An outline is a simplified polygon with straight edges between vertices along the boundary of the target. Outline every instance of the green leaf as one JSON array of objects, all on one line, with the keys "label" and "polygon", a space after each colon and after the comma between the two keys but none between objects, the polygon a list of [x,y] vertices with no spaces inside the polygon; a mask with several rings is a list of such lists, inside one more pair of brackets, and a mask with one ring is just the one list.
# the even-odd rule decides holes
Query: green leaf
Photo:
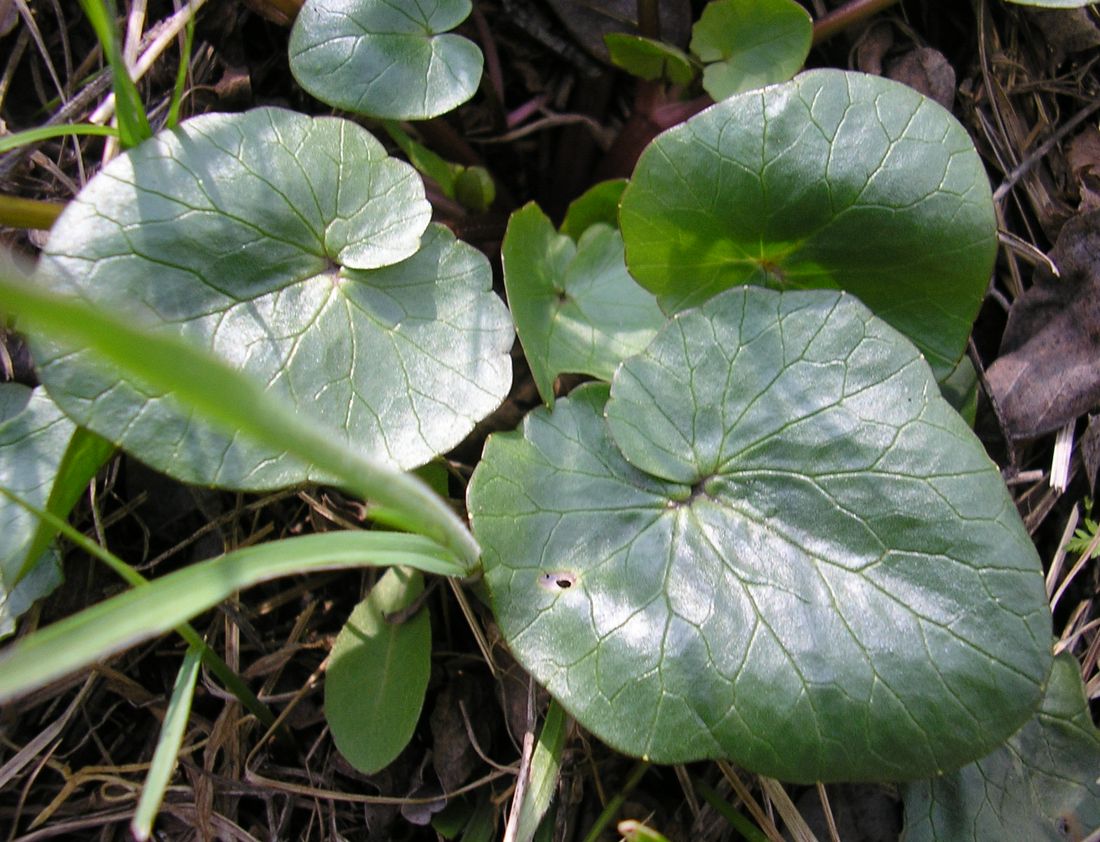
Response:
[{"label": "green leaf", "polygon": [[794,782],[928,778],[980,757],[1009,736],[1035,711],[1050,665],[1050,618],[1037,554],[996,469],[971,431],[942,398],[917,349],[848,294],[825,291],[776,292],[748,286],[722,295],[670,321],[644,353],[623,362],[610,389],[596,384],[576,391],[553,410],[531,413],[520,431],[492,435],[470,483],[468,501],[495,615],[514,655],[585,727],[619,750],[664,764],[723,756],[754,772]]},{"label": "green leaf", "polygon": [[692,30],[691,51],[707,65],[703,75],[703,88],[716,100],[789,79],[801,69],[811,47],[813,24],[809,13],[794,0],[716,0],[707,5]]},{"label": "green leaf", "polygon": [[358,604],[339,634],[333,647],[325,679],[325,715],[337,748],[355,768],[367,774],[379,771],[395,759],[411,739],[422,709],[430,672],[431,640],[430,616],[426,610],[419,610],[410,617],[394,622],[388,616],[407,608],[423,591],[422,576],[408,569],[395,568],[387,571],[377,582],[366,599]]},{"label": "green leaf", "polygon": [[404,565],[439,575],[463,575],[464,570],[445,549],[427,538],[407,534],[372,531],[345,531],[299,536],[237,550],[204,562],[196,563],[106,600],[18,640],[0,653],[0,703],[38,688],[70,672],[166,632],[214,606],[239,590],[286,575],[369,566]]},{"label": "green leaf", "polygon": [[627,183],[627,179],[613,179],[597,183],[588,189],[568,206],[560,231],[575,240],[579,240],[582,234],[593,225],[602,223],[618,229],[618,208],[621,197]]},{"label": "green leaf", "polygon": [[133,837],[140,842],[144,842],[150,838],[154,821],[159,811],[176,765],[191,710],[194,691],[202,660],[202,649],[192,645],[187,650],[173,689],[160,731],[152,760],[142,788],[140,799],[130,826]]},{"label": "green leaf", "polygon": [[[45,507],[53,492],[55,478],[76,429],[41,388],[31,389],[15,383],[0,384],[0,486],[35,506]],[[37,600],[51,592],[60,583],[61,575],[57,553],[50,547],[52,533],[37,537],[39,526],[33,515],[9,500],[0,499],[0,638],[14,631],[14,621]]]},{"label": "green leaf", "polygon": [[[393,466],[410,469],[455,446],[504,398],[511,380],[509,352],[513,335],[506,308],[491,290],[491,270],[484,256],[437,225],[426,229],[430,212],[420,180],[411,166],[390,157],[370,134],[350,122],[266,108],[235,115],[213,114],[195,118],[111,162],[73,201],[55,225],[37,276],[45,286],[84,298],[133,322],[187,337],[253,377],[290,408],[309,411],[331,435]],[[325,479],[284,451],[216,432],[199,418],[117,370],[96,373],[71,345],[33,344],[43,381],[53,397],[75,420],[183,481],[255,490]]]},{"label": "green leaf", "polygon": [[171,398],[219,428],[281,450],[333,477],[341,487],[399,515],[406,528],[432,538],[450,550],[467,576],[478,566],[480,549],[455,512],[423,483],[330,436],[321,426],[311,421],[308,409],[297,413],[264,391],[260,384],[186,341],[133,327],[131,323],[74,300],[41,291],[0,252],[0,313],[18,316],[21,328],[40,332],[93,351],[103,362],[117,366],[159,394],[171,394]]},{"label": "green leaf", "polygon": [[1065,653],[1057,658],[1042,705],[1036,716],[1002,746],[984,758],[949,775],[930,781],[911,784],[904,792],[907,826],[904,838],[909,842],[983,842],[995,839],[1026,839],[1032,842],[1064,842],[1068,839],[1084,839],[1100,827],[1100,732],[1093,724],[1078,665],[1072,655]]},{"label": "green leaf", "polygon": [[289,49],[291,71],[303,88],[325,103],[354,112],[385,118],[409,120],[427,119],[446,113],[472,97],[480,84],[483,62],[482,53],[472,41],[448,32],[469,16],[471,0],[418,0],[414,3],[396,3],[389,0],[306,0],[292,28]]},{"label": "green leaf", "polygon": [[604,38],[613,64],[640,78],[648,80],[664,79],[677,85],[687,85],[694,79],[696,71],[689,57],[676,47],[652,39],[621,33],[608,33]]},{"label": "green leaf", "polygon": [[627,272],[619,232],[602,224],[589,227],[578,242],[558,233],[536,204],[529,204],[511,216],[502,247],[505,285],[516,328],[541,397],[549,405],[554,404],[553,381],[559,373],[573,372],[609,380],[621,360],[645,347],[665,320],[652,295],[637,285]]},{"label": "green leaf", "polygon": [[920,346],[939,377],[947,375],[961,355],[988,282],[998,242],[989,183],[969,135],[945,109],[904,85],[880,78],[833,70],[806,72],[791,82],[730,98],[658,137],[643,154],[622,200],[620,216],[629,270],[641,284],[662,297],[662,305],[674,310],[700,303],[721,290],[747,282],[785,288],[827,287],[847,289]]}]

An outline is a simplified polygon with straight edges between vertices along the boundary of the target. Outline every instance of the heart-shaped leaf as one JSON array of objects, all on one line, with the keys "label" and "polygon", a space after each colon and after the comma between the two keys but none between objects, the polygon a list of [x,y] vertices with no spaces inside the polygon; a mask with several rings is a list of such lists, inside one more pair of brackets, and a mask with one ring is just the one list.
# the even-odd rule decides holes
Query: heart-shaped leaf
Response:
[{"label": "heart-shaped leaf", "polygon": [[484,61],[478,47],[466,38],[449,32],[469,16],[471,0],[420,0],[396,3],[389,0],[307,0],[297,17],[291,33],[289,49],[291,71],[303,88],[324,102],[350,111],[384,118],[408,120],[426,119],[444,114],[469,99],[478,90]]},{"label": "heart-shaped leaf", "polygon": [[430,673],[431,633],[429,614],[424,610],[395,622],[388,617],[408,607],[424,589],[420,573],[402,568],[391,568],[379,579],[366,599],[356,606],[333,646],[325,681],[325,715],[340,753],[361,772],[374,773],[386,766],[397,757],[412,737],[423,705]]},{"label": "heart-shaped leaf", "polygon": [[635,283],[626,270],[620,232],[603,224],[589,227],[578,242],[556,232],[551,222],[533,202],[511,216],[502,249],[505,285],[516,328],[541,397],[552,407],[554,378],[561,373],[583,373],[609,381],[620,361],[644,348],[666,320],[652,295]]},{"label": "heart-shaped leaf", "polygon": [[692,31],[691,51],[707,65],[703,75],[703,88],[717,101],[755,88],[790,79],[801,69],[810,50],[813,27],[809,13],[794,0],[716,0],[707,5]]},{"label": "heart-shaped leaf", "polygon": [[[32,390],[19,384],[0,383],[0,487],[42,510],[46,507],[60,464],[75,430],[73,423],[66,418],[41,388]],[[48,594],[59,584],[61,577],[56,551],[49,549],[34,560],[27,557],[38,527],[36,517],[12,500],[0,497],[0,638],[14,631],[14,621],[39,598]]]},{"label": "heart-shaped leaf", "polygon": [[669,322],[644,353],[623,362],[610,389],[594,384],[527,418],[521,431],[491,436],[469,488],[469,505],[496,617],[515,655],[583,725],[618,749],[662,763],[726,756],[749,769],[790,781],[911,779],[935,775],[982,756],[1016,730],[1036,708],[1050,665],[1050,619],[1037,555],[997,471],[968,427],[944,401],[917,349],[850,295],[826,291],[778,292],[751,287],[727,292]]},{"label": "heart-shaped leaf", "polygon": [[1036,716],[1002,746],[979,761],[935,780],[910,785],[905,792],[907,826],[904,838],[909,842],[983,842],[995,839],[1025,839],[1034,842],[1064,842],[1069,839],[1085,839],[1100,827],[1100,732],[1093,724],[1078,665],[1070,653],[1057,657],[1043,703]]},{"label": "heart-shaped leaf", "polygon": [[[509,351],[513,336],[506,309],[493,292],[487,259],[440,227],[425,229],[430,211],[414,169],[387,156],[375,138],[350,122],[267,108],[236,115],[202,115],[112,161],[80,194],[57,221],[38,272],[40,282],[92,301],[104,309],[190,338],[256,378],[291,406],[305,407],[363,452],[397,467],[411,468],[456,445],[506,394],[510,381]],[[39,342],[34,347],[43,380],[56,401],[75,419],[159,469],[186,481],[254,489],[284,486],[309,479],[307,466],[243,438],[230,439],[177,409],[173,401],[118,373],[96,373],[80,352]]]},{"label": "heart-shaped leaf", "polygon": [[961,356],[988,281],[996,249],[996,228],[988,180],[968,134],[944,108],[908,87],[886,79],[833,70],[805,72],[791,82],[732,97],[659,136],[642,155],[621,203],[621,222],[630,272],[671,310],[692,306],[729,287],[747,282],[784,288],[829,287],[853,291],[876,313],[911,338],[926,355],[939,377],[950,371]]},{"label": "heart-shaped leaf", "polygon": [[604,38],[613,64],[642,79],[653,80],[661,78],[678,85],[687,85],[694,79],[696,71],[688,56],[674,46],[648,38],[616,32],[607,34]]}]

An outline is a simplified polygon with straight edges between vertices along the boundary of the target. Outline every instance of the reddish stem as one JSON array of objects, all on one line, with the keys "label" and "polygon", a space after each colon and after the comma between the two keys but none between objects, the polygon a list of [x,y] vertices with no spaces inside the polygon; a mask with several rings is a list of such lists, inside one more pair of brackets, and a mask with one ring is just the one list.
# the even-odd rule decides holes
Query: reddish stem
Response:
[{"label": "reddish stem", "polygon": [[900,0],[851,0],[847,3],[814,22],[813,39],[813,44],[817,45],[859,22],[898,3]]}]

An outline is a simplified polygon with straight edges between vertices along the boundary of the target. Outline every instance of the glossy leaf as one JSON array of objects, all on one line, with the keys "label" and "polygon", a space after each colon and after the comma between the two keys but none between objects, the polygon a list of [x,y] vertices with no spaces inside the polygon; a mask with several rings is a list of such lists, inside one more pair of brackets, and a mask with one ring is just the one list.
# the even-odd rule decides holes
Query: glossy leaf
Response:
[{"label": "glossy leaf", "polygon": [[[76,429],[40,387],[33,390],[15,383],[2,383],[0,387],[0,486],[37,507],[44,508],[51,494],[60,465]],[[62,581],[58,555],[49,545],[51,535],[44,536],[45,540],[35,541],[39,526],[33,515],[12,501],[0,497],[0,637],[14,632],[14,621],[38,599],[49,593]]]},{"label": "glossy leaf", "polygon": [[608,380],[621,360],[645,347],[665,320],[652,295],[637,285],[626,271],[620,234],[604,224],[588,228],[578,242],[557,233],[550,221],[533,202],[512,215],[502,247],[505,285],[516,328],[541,397],[549,405],[554,404],[553,381],[559,373],[581,373]]},{"label": "glossy leaf", "polygon": [[1036,716],[1004,745],[979,761],[942,778],[910,785],[905,792],[907,827],[905,835],[907,842],[981,842],[993,839],[1026,839],[1030,842],[1061,842],[1085,838],[1100,828],[1100,732],[1093,724],[1076,659],[1067,653],[1057,658],[1043,702]]},{"label": "glossy leaf", "polygon": [[906,86],[881,78],[829,69],[804,73],[791,82],[732,97],[659,136],[643,154],[622,199],[620,215],[628,265],[637,280],[661,297],[662,305],[673,311],[700,303],[724,288],[747,283],[784,288],[830,287],[847,289],[920,346],[939,377],[947,374],[961,356],[988,281],[998,243],[988,179],[968,134],[945,109]]},{"label": "glossy leaf", "polygon": [[680,50],[670,45],[644,37],[619,33],[610,33],[604,37],[612,63],[635,76],[648,80],[664,79],[677,85],[687,85],[694,79],[696,71],[689,58]]},{"label": "glossy leaf", "polygon": [[724,756],[753,771],[790,781],[914,779],[959,767],[1001,743],[1034,712],[1050,666],[1050,621],[1038,558],[997,470],[967,426],[943,399],[916,348],[849,295],[827,291],[777,292],[746,286],[675,317],[643,353],[623,362],[610,388],[594,384],[527,418],[521,431],[492,436],[471,481],[468,502],[496,618],[518,660],[587,728],[619,750],[664,763]]},{"label": "glossy leaf", "polygon": [[396,3],[389,0],[306,0],[291,32],[289,50],[291,71],[301,86],[322,101],[346,110],[376,117],[411,120],[426,119],[446,113],[472,97],[480,83],[483,61],[479,47],[464,37],[448,32],[470,15],[471,0],[419,0]]},{"label": "glossy leaf", "polygon": [[692,31],[691,50],[706,65],[703,75],[703,88],[716,100],[792,78],[801,69],[810,50],[813,27],[811,17],[803,7],[793,0],[716,0],[707,5]]},{"label": "glossy leaf", "polygon": [[338,485],[385,509],[391,520],[400,520],[402,529],[434,538],[453,555],[464,575],[472,573],[479,563],[480,548],[452,509],[417,478],[400,472],[324,432],[307,411],[298,413],[264,391],[261,384],[184,340],[145,330],[74,299],[42,291],[0,253],[0,313],[18,317],[20,329],[56,337],[94,352],[101,365],[114,365],[155,393],[170,395],[179,407],[185,407],[222,430],[253,439],[271,448],[283,448],[302,462],[334,477]]},{"label": "glossy leaf", "polygon": [[423,578],[414,571],[395,567],[386,572],[372,588],[368,597],[357,605],[338,636],[332,650],[325,680],[325,715],[337,747],[343,756],[357,769],[368,774],[379,771],[395,759],[411,739],[422,709],[430,671],[431,641],[430,617],[426,609],[395,622],[388,617],[410,606],[423,590]]},{"label": "glossy leaf", "polygon": [[[250,375],[289,407],[310,412],[333,436],[395,467],[413,468],[457,444],[506,394],[510,381],[511,328],[505,307],[492,292],[488,260],[440,227],[426,228],[430,212],[420,179],[409,165],[388,157],[380,143],[351,122],[266,108],[240,114],[200,116],[111,162],[80,194],[56,223],[38,273],[42,283],[58,291],[79,296],[135,322],[185,336]],[[49,392],[72,417],[163,471],[185,481],[245,489],[281,487],[319,476],[284,452],[241,438],[229,438],[118,371],[93,373],[83,353],[37,341],[34,350]]]}]

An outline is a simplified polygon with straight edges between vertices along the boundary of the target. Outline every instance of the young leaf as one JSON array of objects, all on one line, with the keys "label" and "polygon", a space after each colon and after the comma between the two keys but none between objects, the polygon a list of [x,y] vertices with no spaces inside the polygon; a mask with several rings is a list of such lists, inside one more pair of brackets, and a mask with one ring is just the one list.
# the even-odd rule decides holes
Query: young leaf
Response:
[{"label": "young leaf", "polygon": [[612,179],[595,184],[570,203],[559,231],[577,241],[591,225],[602,223],[617,229],[619,225],[618,218],[618,208],[621,197],[627,183],[627,179]]},{"label": "young leaf", "polygon": [[463,568],[438,544],[422,536],[374,531],[343,531],[300,536],[240,549],[204,562],[194,564],[96,604],[21,639],[0,653],[0,703],[45,685],[63,675],[166,632],[226,599],[233,592],[286,575],[369,566],[405,565],[440,575],[464,575]]},{"label": "young leaf", "polygon": [[496,618],[516,658],[587,728],[619,750],[664,763],[724,756],[753,771],[789,781],[902,780],[931,776],[976,759],[1003,741],[1033,713],[1050,667],[1050,621],[1037,554],[996,469],[969,428],[944,401],[916,348],[851,296],[830,291],[776,292],[747,286],[723,294],[669,322],[645,352],[622,363],[611,386],[584,386],[550,412],[532,412],[519,432],[492,435],[469,487],[469,506]]},{"label": "young leaf", "polygon": [[390,764],[411,740],[422,709],[430,671],[431,639],[430,616],[424,609],[399,622],[391,621],[388,616],[407,607],[423,592],[422,575],[408,569],[394,568],[387,571],[377,582],[366,599],[358,604],[336,639],[325,678],[325,715],[337,747],[346,760],[361,771],[370,775]]},{"label": "young leaf", "polygon": [[[16,383],[0,383],[0,486],[39,507],[47,506],[61,462],[77,429],[40,388],[32,390]],[[14,631],[14,621],[38,599],[50,593],[61,580],[58,555],[50,548],[50,534],[43,540],[35,540],[39,525],[29,512],[8,500],[0,498],[0,638]]]},{"label": "young leaf", "polygon": [[[430,212],[420,180],[410,165],[388,157],[379,141],[351,122],[266,108],[235,115],[212,114],[195,118],[113,161],[81,192],[55,225],[37,276],[44,285],[85,299],[135,322],[183,335],[246,372],[288,407],[308,410],[336,438],[391,465],[409,469],[456,445],[506,395],[511,375],[508,353],[513,336],[507,310],[491,289],[491,270],[485,257],[440,227],[427,228]],[[120,371],[93,372],[82,350],[38,340],[33,345],[44,383],[65,411],[81,423],[180,480],[243,489],[282,487],[321,477],[283,451],[220,432]]]},{"label": "young leaf", "polygon": [[428,119],[446,113],[472,97],[480,84],[483,62],[481,51],[468,39],[448,32],[470,15],[471,0],[419,0],[413,3],[384,0],[306,0],[291,32],[289,50],[291,71],[301,86],[322,101],[339,108],[376,117],[406,120]]},{"label": "young leaf", "polygon": [[1093,725],[1078,666],[1072,655],[1065,653],[1056,660],[1040,711],[1024,727],[990,755],[947,776],[910,785],[904,792],[907,823],[905,838],[908,842],[982,842],[993,839],[1026,839],[1035,842],[1064,842],[1068,839],[1084,839],[1100,827],[1100,731]]},{"label": "young leaf", "polygon": [[626,271],[620,233],[602,224],[588,228],[577,243],[567,236],[557,234],[551,222],[533,202],[512,215],[502,247],[505,284],[516,327],[541,398],[552,407],[554,378],[563,372],[582,373],[609,380],[621,360],[645,347],[665,320],[652,295],[637,285]]},{"label": "young leaf", "polygon": [[680,50],[670,45],[647,38],[621,33],[611,33],[604,36],[604,40],[608,48],[612,63],[635,76],[648,80],[654,80],[662,78],[679,85],[687,85],[694,79],[696,71],[689,58]]},{"label": "young leaf", "polygon": [[792,78],[801,69],[810,49],[813,30],[812,20],[806,9],[793,0],[716,0],[707,5],[692,30],[691,51],[707,65],[703,75],[703,88],[716,100]]},{"label": "young leaf", "polygon": [[791,82],[732,97],[659,136],[643,154],[622,199],[620,214],[628,267],[638,282],[661,297],[662,305],[673,311],[700,303],[721,290],[747,282],[783,288],[827,287],[848,289],[922,348],[938,377],[945,376],[961,356],[988,281],[997,246],[992,199],[985,171],[968,134],[945,109],[904,85],[880,78],[829,69],[804,73]]}]

